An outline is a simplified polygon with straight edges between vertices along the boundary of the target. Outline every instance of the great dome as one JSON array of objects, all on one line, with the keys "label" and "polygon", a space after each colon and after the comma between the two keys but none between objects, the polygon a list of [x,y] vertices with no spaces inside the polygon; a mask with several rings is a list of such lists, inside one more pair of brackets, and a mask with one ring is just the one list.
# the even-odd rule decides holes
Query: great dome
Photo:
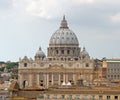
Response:
[{"label": "great dome", "polygon": [[79,44],[78,40],[74,32],[68,28],[67,23],[66,19],[65,21],[65,16],[64,16],[62,21],[61,22],[61,26],[51,37],[49,44],[51,46],[58,46],[69,45],[78,46]]}]

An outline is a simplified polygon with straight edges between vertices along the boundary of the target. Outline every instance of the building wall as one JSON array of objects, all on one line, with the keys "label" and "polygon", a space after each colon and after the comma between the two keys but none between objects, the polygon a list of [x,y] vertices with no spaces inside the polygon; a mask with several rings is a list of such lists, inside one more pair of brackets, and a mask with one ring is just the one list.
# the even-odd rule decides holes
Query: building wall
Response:
[{"label": "building wall", "polygon": [[39,86],[43,86],[47,87],[57,85],[62,85],[63,82],[67,82],[65,83],[72,82],[70,83],[76,85],[78,81],[80,78],[87,83],[91,83],[93,79],[93,61],[89,60],[88,62],[87,60],[87,64],[89,64],[89,66],[87,65],[86,67],[86,62],[78,61],[49,61],[44,61],[44,60],[40,62],[33,61],[29,61],[28,58],[24,58],[24,59],[20,61],[19,66],[19,83],[21,88],[23,88],[23,83],[25,83],[27,87],[28,86],[35,86],[35,85]]},{"label": "building wall", "polygon": [[120,95],[116,95],[108,94],[110,95],[104,94],[98,94],[100,95],[96,94],[46,94],[42,95],[42,94],[38,96],[37,100],[57,100],[55,99],[60,100],[120,100]]},{"label": "building wall", "polygon": [[104,62],[103,65],[104,67],[106,64],[106,78],[110,80],[116,80],[120,81],[120,59],[106,59],[102,62]]}]

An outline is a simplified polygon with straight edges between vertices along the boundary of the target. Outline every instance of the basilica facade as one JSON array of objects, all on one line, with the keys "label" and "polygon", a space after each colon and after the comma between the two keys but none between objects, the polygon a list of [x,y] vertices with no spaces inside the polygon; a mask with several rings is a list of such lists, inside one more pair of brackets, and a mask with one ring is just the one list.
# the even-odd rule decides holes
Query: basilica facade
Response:
[{"label": "basilica facade", "polygon": [[47,49],[47,55],[42,51],[41,47],[39,48],[34,57],[34,59],[30,58],[29,59],[26,55],[24,58],[20,58],[19,61],[18,76],[20,88],[22,88],[34,86],[42,86],[46,88],[52,87],[53,86],[72,85],[76,85],[89,84],[93,82],[94,78],[94,64],[93,59],[91,59],[84,46],[83,48],[79,47],[79,42],[76,35],[73,31],[69,29],[67,22],[64,16],[61,22],[60,28],[56,31],[52,35],[49,42],[49,46]]}]

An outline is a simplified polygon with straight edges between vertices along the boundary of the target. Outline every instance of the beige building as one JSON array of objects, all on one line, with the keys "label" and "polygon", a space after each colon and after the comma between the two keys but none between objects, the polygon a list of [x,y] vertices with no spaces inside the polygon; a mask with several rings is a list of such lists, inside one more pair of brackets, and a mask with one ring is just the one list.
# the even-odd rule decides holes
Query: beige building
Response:
[{"label": "beige building", "polygon": [[94,70],[93,61],[90,57],[88,53],[85,48],[85,46],[81,51],[81,47],[79,47],[79,43],[77,37],[73,31],[68,28],[67,22],[64,15],[62,22],[61,20],[61,25],[59,29],[53,34],[52,35],[50,39],[49,46],[47,49],[47,57],[44,53],[40,47],[39,49],[35,55],[34,59],[29,58],[25,56],[22,60],[20,57],[19,62],[19,66],[18,70],[19,70],[18,76],[20,88],[23,88],[31,86],[43,86],[46,88],[54,86],[69,85],[77,85],[75,84],[82,85],[86,85],[92,83],[93,79],[94,79],[93,74]]},{"label": "beige building", "polygon": [[106,78],[112,82],[120,82],[120,59],[114,58],[110,59],[103,59],[103,68],[106,69],[105,74]]},{"label": "beige building", "polygon": [[[96,87],[92,88],[86,87],[76,87],[72,88],[62,88],[58,89],[57,87],[57,89],[53,88],[49,88],[48,91],[44,90],[40,91],[41,90],[37,91],[39,90],[36,91],[34,90],[29,90],[25,91],[24,89],[22,90],[20,90],[16,92],[12,93],[13,94],[11,98],[9,99],[12,100],[120,100],[120,87],[117,87],[117,89],[114,87]],[[14,90],[16,90],[15,88]],[[18,96],[15,96],[16,95]]]}]

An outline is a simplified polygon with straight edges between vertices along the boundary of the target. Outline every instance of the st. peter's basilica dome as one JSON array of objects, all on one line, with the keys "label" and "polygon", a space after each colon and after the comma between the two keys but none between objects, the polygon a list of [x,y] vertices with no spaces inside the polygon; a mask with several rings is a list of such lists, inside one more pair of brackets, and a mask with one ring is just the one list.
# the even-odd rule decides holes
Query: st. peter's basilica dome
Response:
[{"label": "st. peter's basilica dome", "polygon": [[72,30],[71,31],[67,25],[67,22],[64,15],[62,22],[61,20],[61,25],[59,29],[53,34],[50,40],[50,41],[49,45],[52,46],[63,46],[65,45],[70,46],[68,45],[78,46],[79,44],[78,40],[74,32]]}]

